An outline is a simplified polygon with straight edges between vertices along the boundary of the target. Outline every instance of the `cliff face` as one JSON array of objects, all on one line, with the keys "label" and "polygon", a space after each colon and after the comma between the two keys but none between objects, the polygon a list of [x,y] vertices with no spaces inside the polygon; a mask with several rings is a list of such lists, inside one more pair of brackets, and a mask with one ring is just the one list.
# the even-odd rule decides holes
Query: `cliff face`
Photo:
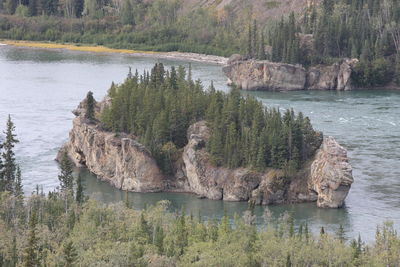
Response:
[{"label": "cliff face", "polygon": [[116,134],[101,130],[98,125],[90,123],[84,118],[82,103],[74,113],[77,117],[73,121],[73,127],[69,135],[69,141],[59,152],[67,151],[69,156],[76,166],[85,166],[101,179],[120,189],[138,192],[155,192],[164,190],[164,178],[160,170],[155,161],[145,147],[139,143],[132,137],[124,135],[116,136]]},{"label": "cliff face", "polygon": [[[316,201],[319,207],[337,208],[342,206],[353,181],[352,171],[347,158],[346,150],[342,147],[331,137],[324,138],[323,142],[314,159],[308,163],[293,178],[288,178],[282,170],[267,169],[264,174],[245,168],[231,169],[215,166],[210,162],[205,146],[210,135],[210,130],[204,121],[197,122],[190,127],[187,134],[188,144],[184,147],[181,158],[176,162],[175,177],[165,177],[160,170],[150,153],[144,146],[137,142],[134,136],[123,134],[118,135],[102,130],[99,125],[86,121],[84,114],[84,101],[74,113],[76,117],[73,122],[73,128],[70,133],[69,140],[60,151],[59,156],[65,150],[77,166],[85,166],[101,179],[120,189],[139,192],[175,191],[180,192],[191,192],[210,199],[232,201],[253,201],[257,204],[264,205],[289,202],[309,202]],[[97,104],[98,111],[107,105],[107,100]]]},{"label": "cliff face", "polygon": [[230,60],[227,66],[222,69],[230,80],[230,84],[234,84],[244,90],[290,90],[300,90],[304,89],[306,81],[306,72],[304,68],[299,65],[294,65],[278,63],[273,63],[268,61],[240,60],[234,61]]},{"label": "cliff face", "polygon": [[228,78],[228,83],[239,87],[244,90],[267,90],[278,91],[301,90],[352,90],[351,79],[352,69],[358,61],[355,59],[345,59],[340,62],[327,66],[320,65],[312,67],[307,71],[300,65],[294,65],[282,63],[275,63],[267,61],[244,60],[240,55],[235,55],[230,58],[227,66],[222,69]]},{"label": "cliff face", "polygon": [[191,192],[213,199],[221,199],[229,201],[246,201],[251,200],[264,205],[288,202],[310,202],[317,201],[317,206],[325,208],[338,208],[342,206],[353,182],[352,169],[348,162],[347,151],[342,147],[331,137],[325,137],[320,148],[317,152],[314,160],[305,165],[294,177],[288,178],[282,170],[269,169],[264,173],[260,173],[244,168],[230,169],[213,166],[209,161],[204,146],[209,136],[209,131],[205,122],[201,121],[191,126],[188,131],[188,144],[184,150],[183,156],[185,172]]}]

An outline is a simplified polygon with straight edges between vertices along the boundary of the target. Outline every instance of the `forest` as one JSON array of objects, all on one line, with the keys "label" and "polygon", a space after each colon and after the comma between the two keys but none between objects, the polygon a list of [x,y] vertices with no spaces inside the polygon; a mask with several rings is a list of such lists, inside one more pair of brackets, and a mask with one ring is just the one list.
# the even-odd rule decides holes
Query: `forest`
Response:
[{"label": "forest", "polygon": [[226,56],[238,53],[252,58],[267,59],[278,62],[300,63],[306,66],[318,64],[329,64],[345,57],[357,58],[361,60],[354,75],[354,81],[360,87],[383,86],[392,81],[400,84],[400,60],[398,54],[400,47],[400,3],[396,0],[325,0],[315,1],[300,12],[283,14],[280,20],[253,17],[251,9],[251,5],[240,13],[228,4],[222,9],[218,9],[214,6],[204,7],[199,6],[190,11],[183,12],[185,2],[176,0],[156,0],[152,1],[128,0],[0,0],[0,38],[23,40],[32,40],[105,45],[112,48],[127,48],[137,50],[170,51],[192,52]]},{"label": "forest", "polygon": [[104,128],[116,132],[130,133],[136,136],[150,151],[166,174],[172,174],[175,159],[177,159],[181,149],[187,144],[187,130],[191,124],[201,120],[206,120],[211,130],[211,136],[207,144],[207,150],[213,163],[218,166],[225,166],[230,168],[247,167],[263,172],[267,167],[289,170],[291,174],[301,167],[304,162],[311,158],[322,142],[322,133],[315,131],[312,126],[309,119],[301,113],[295,114],[294,110],[288,110],[282,114],[279,110],[265,108],[261,102],[250,96],[241,96],[239,90],[234,89],[228,94],[216,91],[212,84],[208,90],[204,90],[200,80],[193,81],[190,66],[187,72],[182,66],[165,70],[163,64],[158,62],[150,72],[146,72],[141,75],[129,73],[124,83],[120,85],[112,84],[108,94],[111,99],[111,105],[104,110],[100,116],[100,121]]}]

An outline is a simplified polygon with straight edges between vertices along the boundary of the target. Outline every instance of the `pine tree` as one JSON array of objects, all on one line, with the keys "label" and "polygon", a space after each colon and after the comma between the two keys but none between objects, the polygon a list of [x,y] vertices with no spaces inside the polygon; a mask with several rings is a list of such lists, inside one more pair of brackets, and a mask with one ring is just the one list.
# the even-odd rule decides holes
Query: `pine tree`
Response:
[{"label": "pine tree", "polygon": [[74,179],[73,174],[73,167],[72,163],[69,158],[67,153],[66,150],[63,154],[60,164],[60,173],[58,176],[60,183],[61,190],[64,191],[71,193],[73,192],[73,184]]},{"label": "pine tree", "polygon": [[63,247],[63,256],[64,264],[63,266],[67,267],[71,267],[75,266],[74,262],[75,263],[78,255],[72,241],[68,241]]},{"label": "pine tree", "polygon": [[288,254],[286,259],[286,263],[285,266],[288,267],[292,267],[291,257],[290,254]]},{"label": "pine tree", "polygon": [[155,229],[154,243],[157,248],[159,254],[162,255],[164,251],[164,233],[163,228],[159,225],[157,225]]},{"label": "pine tree", "polygon": [[94,120],[95,118],[95,101],[93,95],[93,94],[90,90],[87,94],[86,101],[86,113],[85,115],[88,120]]},{"label": "pine tree", "polygon": [[17,241],[16,237],[17,236],[13,235],[12,247],[11,258],[11,264],[12,262],[11,266],[17,266],[18,260],[17,242]]},{"label": "pine tree", "polygon": [[122,23],[126,25],[135,25],[133,10],[130,0],[125,0],[122,7],[122,11],[121,17]]},{"label": "pine tree", "polygon": [[248,38],[247,42],[248,40],[247,52],[247,56],[250,58],[252,58],[253,55],[252,54],[253,49],[252,42],[252,29],[251,24],[249,24],[248,33]]},{"label": "pine tree", "polygon": [[25,250],[24,262],[24,266],[28,267],[39,266],[38,254],[38,250],[37,246],[38,240],[36,234],[37,217],[36,210],[32,208],[31,214],[29,220],[29,228],[28,241],[27,246]]},{"label": "pine tree", "polygon": [[76,184],[76,194],[75,198],[77,203],[80,204],[82,204],[83,203],[85,199],[84,192],[83,193],[84,189],[82,183],[82,179],[81,174],[78,174]]},{"label": "pine tree", "polygon": [[75,16],[78,18],[82,17],[84,8],[84,0],[75,0]]},{"label": "pine tree", "polygon": [[18,165],[16,171],[16,176],[14,186],[14,195],[20,200],[24,199],[23,198],[24,193],[23,192],[22,180],[20,167]]},{"label": "pine tree", "polygon": [[337,239],[342,243],[344,243],[345,239],[345,234],[344,229],[342,224],[340,224],[339,228],[336,234],[337,234]]},{"label": "pine tree", "polygon": [[37,14],[38,0],[29,0],[28,12],[29,16],[36,16]]},{"label": "pine tree", "polygon": [[14,186],[16,178],[16,174],[17,166],[15,160],[15,155],[13,151],[15,144],[19,142],[16,138],[16,135],[14,134],[15,128],[14,124],[11,119],[11,117],[9,114],[8,118],[6,131],[4,132],[6,136],[5,140],[3,144],[3,148],[4,150],[2,154],[3,160],[0,176],[0,181],[4,190],[11,192],[14,192]]},{"label": "pine tree", "polygon": [[259,49],[258,58],[261,60],[266,60],[267,58],[265,51],[265,39],[263,31],[261,34],[261,37]]}]

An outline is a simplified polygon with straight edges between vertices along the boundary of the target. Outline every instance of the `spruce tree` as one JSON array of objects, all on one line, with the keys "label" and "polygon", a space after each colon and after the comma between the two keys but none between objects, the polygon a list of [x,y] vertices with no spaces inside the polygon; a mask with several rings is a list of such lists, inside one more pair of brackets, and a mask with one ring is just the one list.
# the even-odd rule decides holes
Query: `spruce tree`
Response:
[{"label": "spruce tree", "polygon": [[263,31],[261,34],[261,37],[259,49],[258,58],[261,60],[266,60],[267,58],[265,51],[265,39]]},{"label": "spruce tree", "polygon": [[38,239],[36,235],[37,215],[36,211],[33,207],[29,220],[29,228],[28,241],[27,246],[25,250],[24,261],[24,266],[27,267],[39,266],[38,253]]},{"label": "spruce tree", "polygon": [[84,193],[84,189],[82,183],[82,179],[81,174],[78,174],[76,184],[76,193],[75,197],[76,201],[78,204],[82,204],[83,203],[85,198]]},{"label": "spruce tree", "polygon": [[340,225],[336,234],[337,234],[337,239],[342,243],[344,243],[345,239],[345,234],[344,229],[342,224],[340,224]]},{"label": "spruce tree", "polygon": [[121,20],[123,24],[128,25],[135,25],[133,10],[130,0],[124,0],[124,2],[122,8]]},{"label": "spruce tree", "polygon": [[87,94],[86,101],[86,114],[85,114],[87,119],[90,120],[94,120],[95,118],[95,101],[93,95],[93,94],[90,90]]},{"label": "spruce tree", "polygon": [[19,142],[16,138],[15,132],[15,128],[14,124],[11,119],[11,117],[9,114],[8,118],[6,131],[4,132],[6,136],[3,145],[3,151],[2,155],[3,159],[3,164],[0,176],[3,185],[3,189],[10,192],[14,192],[14,186],[16,178],[16,174],[17,166],[15,160],[15,155],[13,151],[15,144]]},{"label": "spruce tree", "polygon": [[23,189],[22,182],[21,171],[19,166],[17,166],[16,175],[14,186],[14,195],[20,200],[24,199],[23,198]]},{"label": "spruce tree", "polygon": [[60,173],[58,176],[58,178],[60,182],[60,186],[62,191],[66,191],[70,193],[72,193],[74,181],[73,172],[73,165],[68,156],[66,150],[63,154],[60,164]]},{"label": "spruce tree", "polygon": [[254,57],[253,56],[252,51],[253,53],[252,37],[252,29],[251,24],[249,24],[248,33],[248,38],[247,42],[248,40],[247,52],[247,56],[250,58]]},{"label": "spruce tree", "polygon": [[71,267],[75,266],[74,262],[75,263],[77,259],[77,252],[74,246],[72,241],[68,241],[63,247],[63,256],[64,264],[63,266],[67,267]]}]

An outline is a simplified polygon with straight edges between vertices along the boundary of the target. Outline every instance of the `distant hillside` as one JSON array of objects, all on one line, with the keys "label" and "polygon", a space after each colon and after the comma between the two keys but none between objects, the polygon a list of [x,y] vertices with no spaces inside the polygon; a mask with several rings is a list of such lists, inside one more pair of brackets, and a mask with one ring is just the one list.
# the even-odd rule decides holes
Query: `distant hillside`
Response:
[{"label": "distant hillside", "polygon": [[272,19],[278,19],[282,16],[287,16],[292,12],[299,13],[303,12],[308,7],[319,0],[278,0],[274,1],[266,0],[250,0],[246,1],[240,0],[184,0],[182,3],[182,10],[185,12],[191,11],[198,8],[212,8],[218,11],[221,16],[227,16],[230,12],[238,16],[243,16],[248,17],[249,15],[261,22],[265,22]]}]

